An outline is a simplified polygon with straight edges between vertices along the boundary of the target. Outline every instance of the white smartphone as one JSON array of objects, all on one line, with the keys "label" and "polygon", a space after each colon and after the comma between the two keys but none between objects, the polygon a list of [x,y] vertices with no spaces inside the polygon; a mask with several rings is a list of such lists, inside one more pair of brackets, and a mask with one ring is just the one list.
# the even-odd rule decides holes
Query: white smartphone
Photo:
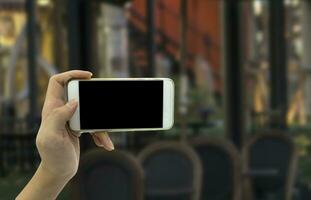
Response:
[{"label": "white smartphone", "polygon": [[89,132],[106,131],[110,132],[125,131],[138,131],[161,130],[168,130],[173,126],[174,118],[174,82],[168,78],[124,78],[120,79],[104,78],[106,79],[70,80],[67,84],[67,97],[68,101],[74,99],[78,101],[78,107],[73,116],[69,122],[69,126],[73,131],[82,132]]}]

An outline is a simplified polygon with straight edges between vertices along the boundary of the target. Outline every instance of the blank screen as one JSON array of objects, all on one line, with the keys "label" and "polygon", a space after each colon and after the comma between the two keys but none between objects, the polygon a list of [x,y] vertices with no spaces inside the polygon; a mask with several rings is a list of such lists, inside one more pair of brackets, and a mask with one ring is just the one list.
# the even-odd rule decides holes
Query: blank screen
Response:
[{"label": "blank screen", "polygon": [[93,129],[116,129],[139,128],[162,128],[163,124],[163,80],[155,81],[79,81],[80,124],[82,130]]}]

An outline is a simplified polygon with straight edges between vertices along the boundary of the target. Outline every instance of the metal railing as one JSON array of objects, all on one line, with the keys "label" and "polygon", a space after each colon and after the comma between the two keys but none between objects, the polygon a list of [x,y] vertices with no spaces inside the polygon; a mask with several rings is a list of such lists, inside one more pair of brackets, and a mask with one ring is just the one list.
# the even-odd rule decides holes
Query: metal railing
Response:
[{"label": "metal railing", "polygon": [[1,118],[0,121],[0,176],[5,176],[10,173],[16,171],[24,172],[29,171],[35,169],[38,165],[40,160],[36,148],[35,140],[37,131],[33,129],[34,130],[30,130],[27,126],[27,121],[22,119],[17,119],[9,118],[5,119]]}]

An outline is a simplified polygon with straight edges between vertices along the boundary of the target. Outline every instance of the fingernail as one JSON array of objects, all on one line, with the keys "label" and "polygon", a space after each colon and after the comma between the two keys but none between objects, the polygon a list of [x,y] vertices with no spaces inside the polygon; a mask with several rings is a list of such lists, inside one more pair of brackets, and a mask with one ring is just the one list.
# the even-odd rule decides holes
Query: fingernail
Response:
[{"label": "fingernail", "polygon": [[88,71],[88,73],[91,75],[89,76],[93,76],[93,73]]},{"label": "fingernail", "polygon": [[108,147],[110,151],[114,150],[114,146],[110,138],[106,132],[104,135],[104,140],[106,147]]},{"label": "fingernail", "polygon": [[72,108],[76,106],[77,104],[77,100],[73,99],[71,100],[67,103],[68,106]]}]

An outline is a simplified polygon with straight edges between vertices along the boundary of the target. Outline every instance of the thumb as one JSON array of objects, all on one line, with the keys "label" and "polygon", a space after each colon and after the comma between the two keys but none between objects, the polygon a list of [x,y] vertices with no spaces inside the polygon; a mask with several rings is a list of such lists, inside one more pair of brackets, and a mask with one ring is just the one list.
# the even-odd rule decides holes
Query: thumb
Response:
[{"label": "thumb", "polygon": [[78,103],[76,100],[71,100],[64,105],[65,106],[60,107],[55,110],[55,116],[54,114],[55,120],[55,121],[61,125],[65,125],[67,121],[69,121],[73,115],[77,107]]}]

